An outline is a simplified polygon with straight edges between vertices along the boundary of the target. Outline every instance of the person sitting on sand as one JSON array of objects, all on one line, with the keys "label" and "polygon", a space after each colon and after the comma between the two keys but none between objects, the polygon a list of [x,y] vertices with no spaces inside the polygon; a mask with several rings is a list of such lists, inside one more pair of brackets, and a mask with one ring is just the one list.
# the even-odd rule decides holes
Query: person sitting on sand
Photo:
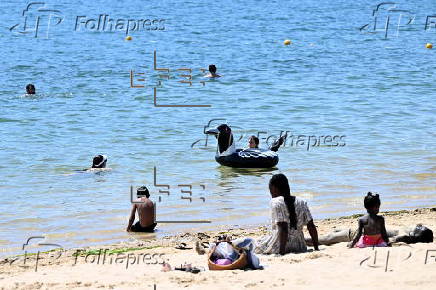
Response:
[{"label": "person sitting on sand", "polygon": [[[324,245],[328,246],[339,243],[344,242],[348,243],[352,241],[354,237],[357,233],[356,229],[353,229],[349,228],[347,229],[334,229],[333,231],[326,234],[318,237],[318,244],[320,245]],[[387,230],[388,237],[390,238],[394,238],[398,237],[399,231],[397,230]],[[305,237],[306,244],[310,246],[312,246],[312,239],[309,237]]]},{"label": "person sitting on sand", "polygon": [[388,246],[389,240],[388,236],[386,231],[384,218],[382,216],[378,215],[381,202],[378,194],[373,194],[370,192],[368,192],[364,199],[364,206],[367,210],[368,214],[358,219],[358,228],[357,233],[352,242],[351,241],[348,245],[349,248],[358,247],[360,248],[377,246],[375,247],[384,247]]},{"label": "person sitting on sand", "polygon": [[272,231],[271,235],[264,237],[258,243],[255,252],[259,254],[279,254],[283,255],[292,252],[305,252],[307,249],[303,233],[303,226],[307,226],[308,231],[314,242],[314,249],[318,251],[318,234],[312,218],[311,213],[307,205],[306,201],[291,195],[288,180],[284,174],[274,174],[269,183],[269,187],[272,199],[270,203],[271,207]]},{"label": "person sitting on sand", "polygon": [[[415,243],[433,243],[433,231],[427,227],[421,224],[417,224],[417,225],[409,227],[403,230],[403,234],[398,230],[391,230],[387,229],[387,234],[391,244],[398,243],[414,244]],[[357,231],[349,228],[347,229],[337,229],[325,235],[318,237],[318,244],[321,245],[327,245],[327,246],[343,242],[351,242]],[[306,244],[311,246],[312,242],[311,238],[305,236]]]},{"label": "person sitting on sand", "polygon": [[28,84],[26,87],[26,93],[30,95],[34,95],[36,90],[35,91],[35,86],[32,84]]},{"label": "person sitting on sand", "polygon": [[249,137],[248,146],[250,148],[259,148],[259,138],[253,135]]},{"label": "person sitting on sand", "polygon": [[[149,199],[150,195],[148,189],[144,186],[138,188],[137,193],[138,199],[135,200],[135,203],[133,203],[131,212],[127,228],[128,232],[132,231],[133,232],[154,232],[154,229],[157,224],[155,222],[155,204]],[[135,219],[135,215],[136,211],[140,220],[133,225]]]},{"label": "person sitting on sand", "polygon": [[209,65],[209,74],[204,77],[211,78],[217,78],[222,76],[216,73],[217,69],[215,65],[214,64],[210,64],[212,65]]}]

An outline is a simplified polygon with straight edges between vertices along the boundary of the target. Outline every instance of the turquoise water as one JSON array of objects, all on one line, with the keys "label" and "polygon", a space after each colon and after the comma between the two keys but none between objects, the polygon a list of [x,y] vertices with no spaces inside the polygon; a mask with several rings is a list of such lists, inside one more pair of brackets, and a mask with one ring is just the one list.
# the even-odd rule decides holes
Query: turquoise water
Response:
[{"label": "turquoise water", "polygon": [[[122,241],[131,238],[125,231],[130,210],[130,186],[147,185],[156,201],[159,220],[211,220],[212,224],[160,224],[157,235],[199,228],[268,223],[268,184],[271,175],[280,171],[288,175],[293,193],[308,200],[314,217],[323,218],[363,212],[362,199],[367,190],[381,193],[383,211],[436,206],[435,69],[435,50],[424,49],[427,42],[436,44],[436,28],[425,30],[426,16],[436,14],[435,1],[400,1],[397,8],[410,10],[416,15],[412,24],[401,26],[398,33],[393,23],[385,40],[383,31],[360,32],[359,27],[372,22],[372,11],[379,1],[306,1],[285,1],[130,1],[123,3],[108,1],[46,2],[51,8],[59,10],[64,20],[48,30],[42,26],[39,38],[9,31],[10,27],[22,21],[21,14],[28,1],[0,2],[1,15],[0,134],[0,245],[8,254],[20,248],[28,236],[41,234],[66,247]],[[210,138],[205,148],[203,129],[210,119],[225,119],[234,129],[240,147],[245,146],[249,135],[262,131],[261,138],[288,130],[295,136],[344,136],[345,146],[327,147],[286,146],[279,151],[280,161],[276,169],[271,171],[238,170],[221,167],[214,161],[215,141]],[[125,41],[125,31],[106,32],[85,30],[74,31],[76,17],[98,18],[101,13],[116,19],[164,19],[164,30],[136,31],[130,33],[133,41]],[[95,154],[106,154],[112,171],[100,174],[74,172],[88,166]],[[211,105],[211,107],[154,107],[153,91],[162,73],[153,71],[153,54],[156,50],[158,67],[170,68],[170,79],[161,78],[161,85],[156,88],[157,103],[161,105]],[[215,63],[223,77],[213,81],[203,79],[201,69]],[[145,73],[144,88],[130,88],[129,70]],[[157,167],[157,183],[170,185],[170,194],[157,199],[159,189],[153,185],[153,167]],[[192,86],[178,82],[182,67],[192,69]],[[192,203],[182,197],[180,184],[192,184]],[[38,93],[36,97],[24,96],[24,86],[34,82]],[[292,40],[291,46],[282,45],[285,39]]]}]

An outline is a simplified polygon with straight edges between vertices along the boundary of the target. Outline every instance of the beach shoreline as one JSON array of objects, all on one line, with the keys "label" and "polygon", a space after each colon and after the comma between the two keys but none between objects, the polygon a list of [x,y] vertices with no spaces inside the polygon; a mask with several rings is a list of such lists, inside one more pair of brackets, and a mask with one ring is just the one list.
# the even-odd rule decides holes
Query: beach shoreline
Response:
[{"label": "beach shoreline", "polygon": [[[371,249],[346,249],[346,243],[341,243],[330,246],[320,246],[320,252],[312,251],[310,246],[308,253],[279,256],[259,255],[261,263],[266,267],[262,270],[250,271],[237,270],[227,271],[208,271],[206,255],[199,255],[195,250],[195,241],[212,242],[217,236],[225,234],[234,237],[250,237],[257,239],[268,232],[268,226],[256,227],[230,228],[218,231],[196,232],[167,236],[158,239],[129,241],[105,246],[76,248],[66,250],[54,249],[48,252],[36,253],[37,249],[33,249],[34,255],[21,255],[0,260],[0,289],[63,289],[67,288],[82,289],[88,288],[119,289],[154,289],[174,289],[178,288],[195,289],[263,289],[267,288],[288,289],[291,284],[294,288],[317,289],[321,287],[347,289],[354,287],[388,289],[398,288],[403,289],[431,289],[436,278],[436,243],[405,245],[377,249],[379,258],[375,265],[367,265],[375,251]],[[385,216],[387,228],[400,230],[421,223],[432,229],[436,229],[436,207],[380,213]],[[315,220],[320,235],[339,229],[356,228],[358,214],[344,217]],[[161,272],[163,262],[169,263],[173,268],[187,262],[206,270],[197,274],[175,271]],[[346,273],[347,279],[337,279],[337,273]],[[175,249],[180,243],[185,243],[187,249]],[[391,261],[386,263],[385,258],[390,254]]]}]

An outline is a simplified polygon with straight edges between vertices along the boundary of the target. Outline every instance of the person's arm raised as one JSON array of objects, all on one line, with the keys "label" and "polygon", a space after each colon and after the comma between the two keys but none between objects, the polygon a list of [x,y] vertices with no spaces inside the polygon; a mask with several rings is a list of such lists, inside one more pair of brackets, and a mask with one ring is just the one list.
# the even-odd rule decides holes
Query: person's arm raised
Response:
[{"label": "person's arm raised", "polygon": [[318,242],[318,235],[316,227],[313,221],[314,220],[310,220],[307,225],[307,228],[312,239],[312,243],[316,251],[319,251]]}]

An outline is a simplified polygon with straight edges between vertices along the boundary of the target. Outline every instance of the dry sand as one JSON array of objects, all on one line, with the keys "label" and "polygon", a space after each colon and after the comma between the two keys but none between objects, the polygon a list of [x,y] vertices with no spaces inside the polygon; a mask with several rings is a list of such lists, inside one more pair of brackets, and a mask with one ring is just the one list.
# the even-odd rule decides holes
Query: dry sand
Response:
[{"label": "dry sand", "polygon": [[[328,246],[320,246],[320,252],[311,251],[303,254],[288,254],[284,256],[260,256],[261,262],[266,267],[262,270],[250,271],[237,270],[227,271],[207,271],[207,257],[196,253],[194,246],[195,240],[212,241],[220,232],[208,232],[206,233],[190,233],[147,242],[141,241],[88,249],[108,249],[106,253],[117,250],[124,253],[118,254],[107,255],[103,265],[103,255],[89,255],[85,262],[85,256],[74,257],[75,249],[66,250],[58,259],[60,251],[40,254],[37,271],[35,271],[36,256],[28,257],[24,266],[24,256],[10,258],[0,261],[0,289],[64,289],[68,288],[81,289],[89,288],[130,289],[272,289],[430,289],[436,289],[436,243],[427,244],[399,245],[390,248],[366,249],[346,249],[346,242]],[[384,213],[388,229],[401,229],[408,225],[422,223],[434,230],[436,229],[436,208]],[[356,227],[356,216],[315,221],[321,235],[333,230]],[[188,262],[195,266],[204,267],[206,271],[195,274],[178,271],[162,272],[160,263],[166,259],[172,267]],[[267,232],[265,227],[244,229],[229,229],[228,233],[235,237],[246,236],[256,238]],[[177,241],[184,241],[194,249],[180,250],[173,248]],[[134,264],[126,264],[128,254],[130,263],[135,259]]]}]

